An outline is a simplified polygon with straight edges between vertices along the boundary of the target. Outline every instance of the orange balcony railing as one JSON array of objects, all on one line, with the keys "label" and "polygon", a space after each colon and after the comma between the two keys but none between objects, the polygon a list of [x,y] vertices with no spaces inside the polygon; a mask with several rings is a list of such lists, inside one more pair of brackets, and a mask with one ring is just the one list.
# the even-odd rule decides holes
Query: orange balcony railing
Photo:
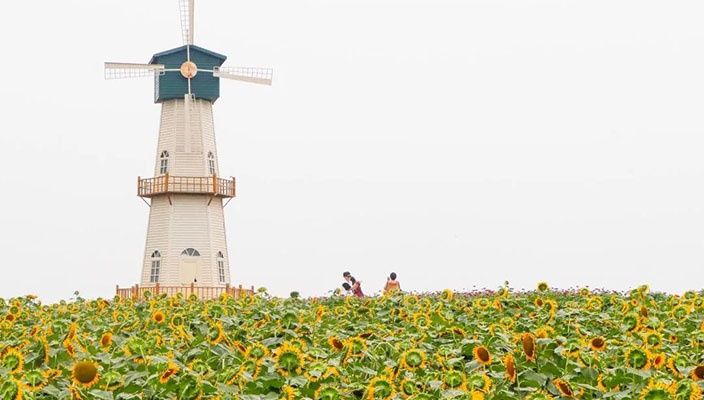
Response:
[{"label": "orange balcony railing", "polygon": [[215,175],[204,177],[195,177],[173,176],[166,174],[165,175],[156,177],[143,179],[138,176],[138,196],[143,197],[151,197],[155,195],[174,193],[210,194],[215,196],[228,197],[235,197],[235,178],[229,179],[224,179],[220,178]]},{"label": "orange balcony railing", "polygon": [[193,283],[188,286],[162,286],[158,283],[152,286],[141,286],[137,285],[127,288],[121,288],[116,285],[116,294],[123,298],[140,299],[145,297],[145,292],[149,291],[151,295],[159,295],[163,294],[169,297],[173,297],[179,293],[185,296],[192,294],[196,294],[201,299],[215,299],[224,293],[237,298],[254,295],[254,285],[250,288],[244,288],[241,284],[237,287],[233,287],[228,284],[224,286],[211,287],[197,286]]}]

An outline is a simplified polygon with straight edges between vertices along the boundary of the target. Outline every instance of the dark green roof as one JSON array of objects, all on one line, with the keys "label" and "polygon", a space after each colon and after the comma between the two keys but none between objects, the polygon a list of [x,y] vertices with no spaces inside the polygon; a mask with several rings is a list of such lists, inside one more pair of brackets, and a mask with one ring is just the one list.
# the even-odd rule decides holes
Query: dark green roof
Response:
[{"label": "dark green roof", "polygon": [[[154,64],[159,63],[155,60],[164,56],[181,52],[186,50],[186,45],[164,51],[154,54],[149,62],[150,64]],[[227,59],[227,56],[217,53],[195,45],[190,45],[192,51],[193,50],[198,51],[219,59],[223,62]]]}]

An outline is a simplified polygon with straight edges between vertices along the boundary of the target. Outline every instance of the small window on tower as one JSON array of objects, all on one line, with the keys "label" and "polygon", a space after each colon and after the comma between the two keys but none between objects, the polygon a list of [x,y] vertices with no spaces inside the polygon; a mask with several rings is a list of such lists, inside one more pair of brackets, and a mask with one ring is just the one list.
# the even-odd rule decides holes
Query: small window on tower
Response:
[{"label": "small window on tower", "polygon": [[191,256],[195,257],[200,256],[200,254],[197,249],[191,248],[185,248],[181,253],[181,255]]},{"label": "small window on tower", "polygon": [[224,258],[223,253],[219,251],[217,254],[217,264],[218,268],[219,282],[222,282],[221,283],[225,282],[225,275]]},{"label": "small window on tower", "polygon": [[150,279],[150,283],[155,283],[159,282],[160,268],[160,254],[158,249],[151,254],[151,262]]},{"label": "small window on tower", "polygon": [[208,152],[207,159],[208,157],[208,166],[210,174],[213,175],[215,174],[215,162],[214,155],[212,152]]},{"label": "small window on tower", "polygon": [[168,173],[169,153],[166,151],[162,151],[162,152],[160,156],[160,174],[164,174]]}]

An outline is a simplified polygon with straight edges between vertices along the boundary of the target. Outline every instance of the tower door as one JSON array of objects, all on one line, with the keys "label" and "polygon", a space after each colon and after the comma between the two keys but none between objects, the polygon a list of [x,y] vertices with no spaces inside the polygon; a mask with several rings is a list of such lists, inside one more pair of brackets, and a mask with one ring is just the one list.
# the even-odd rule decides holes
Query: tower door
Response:
[{"label": "tower door", "polygon": [[180,283],[183,285],[190,285],[191,283],[202,284],[202,261],[200,257],[200,253],[196,249],[188,248],[182,251],[179,266],[179,271]]},{"label": "tower door", "polygon": [[196,259],[181,259],[180,264],[180,283],[183,285],[189,285],[193,283],[199,284],[198,283],[202,282],[201,271],[202,269],[200,260]]}]

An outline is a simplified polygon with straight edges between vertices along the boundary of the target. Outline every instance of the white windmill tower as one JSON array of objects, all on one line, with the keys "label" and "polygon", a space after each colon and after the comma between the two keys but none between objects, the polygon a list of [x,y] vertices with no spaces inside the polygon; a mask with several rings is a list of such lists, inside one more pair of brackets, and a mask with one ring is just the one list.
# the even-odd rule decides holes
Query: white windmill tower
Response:
[{"label": "white windmill tower", "polygon": [[155,102],[162,104],[154,177],[138,179],[138,196],[150,200],[150,213],[140,283],[142,287],[163,287],[164,292],[170,288],[175,292],[186,286],[213,287],[227,287],[230,282],[230,270],[223,211],[223,199],[231,200],[235,195],[235,180],[220,178],[213,119],[212,106],[219,96],[219,80],[225,78],[260,84],[272,85],[272,70],[263,68],[221,68],[226,56],[193,45],[194,19],[194,0],[179,0],[181,22],[184,45],[155,54],[148,64],[105,62],[105,78],[109,79],[154,76]]}]

